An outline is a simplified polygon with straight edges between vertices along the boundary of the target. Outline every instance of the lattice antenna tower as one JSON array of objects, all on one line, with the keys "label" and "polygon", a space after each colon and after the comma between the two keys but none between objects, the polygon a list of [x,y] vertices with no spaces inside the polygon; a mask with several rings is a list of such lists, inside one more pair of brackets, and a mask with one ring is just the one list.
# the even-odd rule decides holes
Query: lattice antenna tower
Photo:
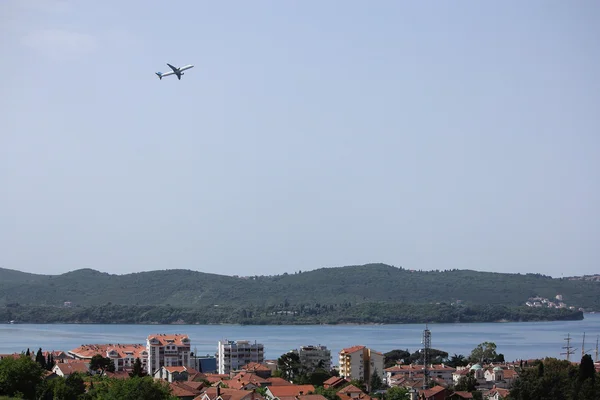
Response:
[{"label": "lattice antenna tower", "polygon": [[424,329],[423,334],[422,342],[423,346],[423,366],[424,364],[423,371],[423,390],[426,390],[429,386],[429,374],[428,365],[431,346],[431,332],[428,328],[426,323],[425,331]]},{"label": "lattice antenna tower", "polygon": [[571,346],[570,345],[571,338],[569,333],[566,338],[563,340],[567,341],[567,345],[562,347],[563,349],[567,349],[566,350],[563,354],[562,352],[561,355],[566,355],[566,360],[569,361],[570,357],[570,355],[574,354],[574,352],[576,349]]},{"label": "lattice antenna tower", "polygon": [[595,362],[598,362],[599,346],[598,348],[599,340],[597,335],[597,338],[595,350]]}]

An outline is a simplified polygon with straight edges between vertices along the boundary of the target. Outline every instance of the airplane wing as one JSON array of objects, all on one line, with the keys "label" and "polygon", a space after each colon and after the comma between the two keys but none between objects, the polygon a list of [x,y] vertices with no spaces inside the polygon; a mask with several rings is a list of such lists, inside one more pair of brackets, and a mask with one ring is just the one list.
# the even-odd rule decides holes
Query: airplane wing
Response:
[{"label": "airplane wing", "polygon": [[168,63],[167,64],[173,71],[173,73],[177,73],[178,72],[178,68],[177,68],[172,65]]}]

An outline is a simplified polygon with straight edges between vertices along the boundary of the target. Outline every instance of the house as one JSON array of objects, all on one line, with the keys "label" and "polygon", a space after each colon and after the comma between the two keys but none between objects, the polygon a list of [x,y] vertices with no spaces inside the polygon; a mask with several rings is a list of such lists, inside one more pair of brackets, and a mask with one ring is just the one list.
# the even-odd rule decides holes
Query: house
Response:
[{"label": "house", "polygon": [[273,386],[267,387],[266,392],[266,397],[269,399],[279,399],[281,400],[290,398],[294,398],[301,395],[306,395],[310,393],[314,393],[315,389],[314,385],[288,385],[284,386]]},{"label": "house", "polygon": [[278,377],[271,377],[266,380],[269,381],[270,385],[267,386],[282,386],[293,385],[292,383],[282,378]]},{"label": "house", "polygon": [[192,400],[201,394],[201,390],[197,390],[190,386],[185,382],[173,382],[169,383],[172,395],[177,397],[181,400]]},{"label": "house", "polygon": [[448,398],[448,400],[465,400],[472,399],[474,398],[472,393],[464,391],[456,391],[451,394]]},{"label": "house", "polygon": [[218,387],[211,387],[207,389],[200,395],[194,398],[194,400],[264,400],[264,397],[254,391],[249,391],[233,389],[224,388]]},{"label": "house", "polygon": [[167,367],[163,366],[154,373],[153,378],[158,379],[165,380],[171,383],[179,381],[188,381],[189,377],[189,373],[185,366],[171,366]]},{"label": "house", "polygon": [[440,386],[435,386],[429,389],[419,391],[419,400],[446,400],[450,392],[447,389]]},{"label": "house", "polygon": [[218,341],[218,348],[217,365],[219,374],[226,374],[233,370],[237,370],[242,366],[251,363],[262,363],[264,360],[264,348],[263,344],[257,343],[252,343],[246,340],[240,340],[236,341]]},{"label": "house", "polygon": [[172,366],[180,366],[191,367],[191,353],[190,348],[191,344],[188,335],[182,334],[152,334],[147,337],[146,344],[146,348],[148,360],[147,365],[147,371],[149,375],[153,375],[157,370],[163,366],[171,367]]},{"label": "house", "polygon": [[365,382],[370,382],[371,376],[375,372],[379,375],[382,380],[385,380],[384,361],[384,357],[382,353],[370,349],[365,346],[360,345],[342,349],[339,354],[339,369],[340,377],[361,380]]},{"label": "house", "polygon": [[[418,378],[422,378],[424,373],[424,366],[420,364],[413,364],[409,365],[398,365],[385,369],[385,382],[390,386],[398,386],[393,384],[393,381],[399,377],[403,377],[409,379]],[[453,375],[457,369],[443,364],[430,364],[427,369],[430,377],[433,378],[437,378],[445,383],[446,386],[453,384]]]},{"label": "house", "polygon": [[333,376],[325,381],[324,380],[323,387],[326,389],[333,388],[337,388],[345,385],[350,382],[350,380],[345,378]]},{"label": "house", "polygon": [[230,388],[241,390],[252,390],[260,387],[264,387],[271,386],[271,382],[255,374],[251,373],[244,372],[240,372],[229,380],[226,385]]},{"label": "house", "polygon": [[342,400],[372,400],[373,398],[366,394],[359,388],[353,385],[349,385],[339,390],[336,394]]},{"label": "house", "polygon": [[251,362],[239,368],[239,371],[243,371],[245,372],[252,373],[262,378],[267,379],[271,377],[272,373],[271,369],[267,366],[263,364],[255,362]]},{"label": "house", "polygon": [[[82,360],[91,361],[93,356],[98,355],[108,358],[113,361],[115,367],[115,371],[123,371],[132,369],[135,362],[136,358],[140,358],[143,368],[146,368],[148,360],[148,353],[144,345],[140,344],[90,344],[80,346],[75,349],[68,351],[69,356],[77,360]],[[67,359],[62,360],[67,362]]]},{"label": "house", "polygon": [[52,372],[59,376],[66,378],[74,373],[78,373],[87,374],[89,371],[89,362],[79,361],[78,362],[60,363],[55,364],[53,368],[52,367]]},{"label": "house", "polygon": [[509,392],[509,390],[501,388],[498,388],[494,386],[488,393],[487,395],[487,399],[490,400],[502,400],[508,398]]}]

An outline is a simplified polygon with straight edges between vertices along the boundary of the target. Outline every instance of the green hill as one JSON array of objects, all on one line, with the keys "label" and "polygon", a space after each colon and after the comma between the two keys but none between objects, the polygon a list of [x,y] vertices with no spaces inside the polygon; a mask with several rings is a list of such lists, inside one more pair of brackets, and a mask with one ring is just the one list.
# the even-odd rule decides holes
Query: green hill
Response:
[{"label": "green hill", "polygon": [[339,305],[347,304],[356,305],[368,303],[450,303],[460,299],[466,304],[516,306],[523,305],[529,297],[540,296],[550,299],[561,293],[567,305],[600,311],[600,283],[592,281],[557,279],[537,274],[512,274],[481,272],[466,270],[432,271],[415,272],[383,264],[317,269],[305,272],[272,276],[235,277],[185,270],[164,270],[118,275],[104,273],[89,269],[82,269],[59,275],[38,275],[0,268],[0,304],[43,305],[61,306],[66,300],[80,306],[102,305],[109,303],[121,305],[167,305],[183,307],[227,306],[246,307],[298,306],[304,304]]}]

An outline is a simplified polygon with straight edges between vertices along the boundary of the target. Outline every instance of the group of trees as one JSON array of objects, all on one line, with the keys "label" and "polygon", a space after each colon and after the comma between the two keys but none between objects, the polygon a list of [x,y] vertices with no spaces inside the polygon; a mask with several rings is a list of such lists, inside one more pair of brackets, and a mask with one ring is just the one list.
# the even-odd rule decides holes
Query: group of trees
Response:
[{"label": "group of trees", "polygon": [[110,304],[83,306],[68,308],[39,305],[20,305],[16,307],[0,306],[0,320],[14,320],[31,323],[126,323],[130,324],[149,323],[169,324],[176,323],[204,324],[221,323],[238,323],[244,325],[293,325],[316,324],[367,323],[393,324],[398,323],[419,323],[434,322],[438,323],[516,321],[575,320],[583,319],[583,313],[575,310],[525,307],[515,306],[467,305],[456,306],[445,303],[430,304],[377,302],[363,302],[365,303],[315,304],[292,304],[287,307],[281,304],[240,308],[225,304],[218,307],[210,307],[158,305],[130,305]]},{"label": "group of trees", "polygon": [[[137,359],[129,379],[109,378],[101,374],[95,375],[75,373],[70,375],[66,378],[55,376],[44,378],[45,373],[43,367],[29,356],[23,354],[17,358],[7,357],[0,360],[0,396],[8,396],[19,399],[32,400],[108,400],[116,399],[133,400],[174,400],[178,398],[171,395],[170,389],[167,383],[155,380],[145,374],[141,366],[141,361]],[[110,365],[100,357],[91,363],[97,371],[110,369]]]},{"label": "group of trees", "polygon": [[598,400],[600,396],[600,373],[596,372],[593,360],[590,355],[586,354],[582,358],[579,365],[575,365],[568,361],[548,358],[520,371],[519,377],[515,382],[510,392],[510,400],[550,399],[555,400]]}]

